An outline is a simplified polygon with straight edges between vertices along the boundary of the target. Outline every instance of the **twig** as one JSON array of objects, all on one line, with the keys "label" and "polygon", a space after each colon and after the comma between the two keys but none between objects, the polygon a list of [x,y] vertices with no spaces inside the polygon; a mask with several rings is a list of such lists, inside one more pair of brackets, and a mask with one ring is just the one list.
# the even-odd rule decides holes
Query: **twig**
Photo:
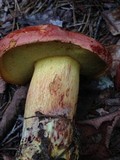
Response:
[{"label": "twig", "polygon": [[68,0],[66,1],[62,2],[64,1],[57,1],[56,4],[56,8],[62,7],[68,5],[69,4]]},{"label": "twig", "polygon": [[47,1],[48,0],[45,0],[43,4],[41,4],[41,5],[38,9],[31,13],[33,14],[30,15],[33,15],[37,13],[43,8]]},{"label": "twig", "polygon": [[95,33],[94,34],[94,38],[97,39],[98,35],[97,34],[99,30],[100,25],[102,18],[102,16],[99,16],[96,26]]},{"label": "twig", "polygon": [[76,18],[75,11],[75,6],[74,1],[71,6],[72,7],[73,17],[73,23],[75,26],[76,22]]},{"label": "twig", "polygon": [[81,32],[84,33],[85,30],[89,23],[89,21],[91,13],[91,9],[89,9],[89,12],[87,16],[86,22],[84,26],[85,27],[83,27]]},{"label": "twig", "polygon": [[13,18],[12,29],[12,31],[14,31],[16,20],[17,19]]},{"label": "twig", "polygon": [[[11,132],[4,138],[2,142],[1,141],[2,146],[6,144],[7,143],[8,143],[10,142],[6,140],[10,140],[8,139],[17,131],[21,128],[22,128],[23,124],[21,124],[19,125],[14,129],[14,127]],[[14,138],[15,138],[15,137],[14,136]]]},{"label": "twig", "polygon": [[[84,25],[86,23],[77,23],[75,24],[67,25],[66,28],[68,28],[75,27]],[[79,27],[79,28],[80,28],[81,27]],[[79,31],[79,30],[78,29],[78,31]]]},{"label": "twig", "polygon": [[87,15],[85,14],[84,13],[83,19],[81,23],[81,25],[78,30],[80,33],[82,29],[82,25],[85,24],[85,20]]},{"label": "twig", "polygon": [[35,0],[37,1],[33,1],[24,8],[24,14],[27,14],[30,10],[36,6],[39,1],[40,0]]},{"label": "twig", "polygon": [[19,136],[17,135],[14,136],[8,139],[9,140],[3,143],[2,142],[2,146],[9,144],[9,143],[14,141],[14,139],[15,139]]},{"label": "twig", "polygon": [[14,0],[15,4],[21,14],[21,10],[17,0]]}]

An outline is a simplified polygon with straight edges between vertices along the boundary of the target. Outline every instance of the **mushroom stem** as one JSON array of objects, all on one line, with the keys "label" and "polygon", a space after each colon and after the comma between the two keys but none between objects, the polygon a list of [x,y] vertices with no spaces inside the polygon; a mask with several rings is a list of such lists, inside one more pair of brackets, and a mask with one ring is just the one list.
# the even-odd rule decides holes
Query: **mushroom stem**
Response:
[{"label": "mushroom stem", "polygon": [[66,57],[59,56],[57,57],[52,57],[43,59],[39,61],[35,64],[35,68],[34,72],[29,89],[26,102],[25,113],[25,117],[23,130],[21,143],[21,147],[19,155],[16,160],[25,160],[42,159],[46,160],[47,158],[50,159],[59,157],[65,160],[70,160],[71,158],[75,160],[78,159],[77,144],[71,149],[70,147],[73,142],[73,119],[76,111],[76,107],[79,87],[79,76],[80,66],[77,61],[71,58],[66,56]]}]

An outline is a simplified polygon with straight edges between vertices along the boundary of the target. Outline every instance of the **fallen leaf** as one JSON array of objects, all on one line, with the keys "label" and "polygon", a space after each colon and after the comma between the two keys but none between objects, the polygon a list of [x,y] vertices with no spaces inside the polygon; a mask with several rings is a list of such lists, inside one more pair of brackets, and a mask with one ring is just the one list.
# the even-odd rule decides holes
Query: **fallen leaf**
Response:
[{"label": "fallen leaf", "polygon": [[120,45],[120,39],[118,40],[116,45]]},{"label": "fallen leaf", "polygon": [[2,141],[2,140],[6,135],[12,127],[13,126],[16,119],[19,111],[20,111],[19,105],[22,100],[26,98],[27,88],[28,87],[19,87],[21,88],[17,89],[15,93],[11,102],[7,108],[4,114],[3,115],[2,120],[0,122],[0,141]]},{"label": "fallen leaf", "polygon": [[120,45],[112,45],[108,47],[107,48],[112,56],[112,64],[110,72],[111,72],[112,77],[115,77],[115,85],[117,90],[119,90],[120,88]]},{"label": "fallen leaf", "polygon": [[104,108],[100,108],[96,109],[96,112],[99,113],[100,116],[103,116],[108,114],[109,112],[104,110]]},{"label": "fallen leaf", "polygon": [[2,157],[3,155],[3,160],[15,160],[15,158],[10,156],[4,155],[3,153]]},{"label": "fallen leaf", "polygon": [[6,87],[6,83],[0,76],[0,94],[3,94],[4,90],[5,92]]},{"label": "fallen leaf", "polygon": [[0,0],[0,8],[2,8],[3,2],[4,1]]},{"label": "fallen leaf", "polygon": [[[110,156],[109,153],[109,148],[110,140],[114,127],[118,125],[120,121],[120,110],[119,110],[115,112],[104,116],[88,120],[82,121],[77,123],[77,127],[79,131],[81,134],[81,141],[84,142],[84,145],[81,147],[83,151],[81,151],[81,154],[86,155],[90,155],[96,157],[97,160],[99,156],[99,159],[105,159],[105,158]],[[84,148],[87,146],[87,149]],[[93,154],[96,153],[95,155]]]}]

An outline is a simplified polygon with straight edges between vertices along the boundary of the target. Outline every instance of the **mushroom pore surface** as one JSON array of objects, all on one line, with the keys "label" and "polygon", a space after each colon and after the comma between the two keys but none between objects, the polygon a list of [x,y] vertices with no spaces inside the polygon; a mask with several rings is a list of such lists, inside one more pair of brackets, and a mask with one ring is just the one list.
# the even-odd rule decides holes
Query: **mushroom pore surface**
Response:
[{"label": "mushroom pore surface", "polygon": [[18,46],[9,50],[1,57],[0,62],[0,71],[3,78],[8,82],[16,84],[24,84],[29,81],[32,76],[34,70],[34,66],[35,62],[39,60],[47,57],[58,56],[69,56],[71,57],[80,63],[81,69],[81,74],[86,75],[92,76],[97,74],[104,70],[106,67],[106,63],[100,58],[95,54],[74,44],[61,42],[59,41],[53,41],[51,42],[42,42],[27,44],[20,46]]}]

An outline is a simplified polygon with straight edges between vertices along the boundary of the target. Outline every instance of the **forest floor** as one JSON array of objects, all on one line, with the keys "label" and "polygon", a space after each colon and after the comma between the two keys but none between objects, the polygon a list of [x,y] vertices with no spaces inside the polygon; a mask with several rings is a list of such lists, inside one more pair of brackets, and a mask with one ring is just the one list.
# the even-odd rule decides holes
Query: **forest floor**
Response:
[{"label": "forest floor", "polygon": [[[1,39],[8,34],[13,31],[27,26],[31,26],[43,24],[53,24],[61,27],[65,29],[70,31],[79,32],[94,38],[102,44],[109,50],[112,55],[120,55],[120,0],[73,0],[0,0],[0,37]],[[116,67],[112,67],[109,74],[105,75],[98,79],[89,80],[84,77],[81,78],[81,82],[80,97],[79,95],[77,114],[75,119],[76,123],[75,127],[77,135],[77,140],[79,140],[80,152],[80,160],[120,160],[120,90],[120,86],[119,79],[116,80]],[[20,86],[12,85],[0,80],[0,160],[14,160],[17,149],[18,150],[21,137],[23,122],[24,107],[26,96],[27,89],[29,84],[25,86]],[[9,124],[5,119],[10,119]],[[10,118],[7,117],[11,114]],[[12,105],[12,111],[10,108]],[[117,66],[119,65],[115,63]],[[120,77],[118,73],[118,77]]]}]

